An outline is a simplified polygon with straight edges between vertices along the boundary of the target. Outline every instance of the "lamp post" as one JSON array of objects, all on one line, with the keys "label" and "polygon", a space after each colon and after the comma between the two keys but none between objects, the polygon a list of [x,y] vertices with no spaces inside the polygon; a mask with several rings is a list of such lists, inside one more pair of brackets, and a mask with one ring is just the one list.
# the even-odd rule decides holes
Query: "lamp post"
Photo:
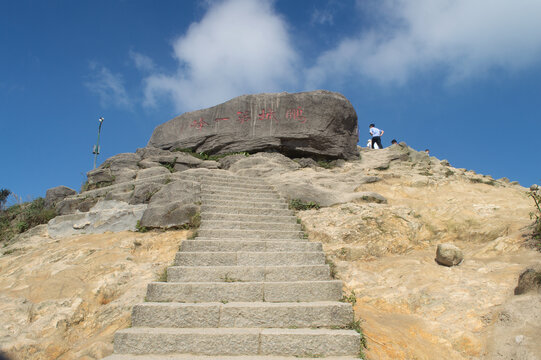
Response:
[{"label": "lamp post", "polygon": [[96,163],[99,152],[100,154],[100,149],[99,142],[102,124],[105,118],[101,117],[99,119],[99,125],[98,132],[97,143],[94,147],[93,150],[93,154],[95,154],[94,159],[94,170],[96,167]]}]

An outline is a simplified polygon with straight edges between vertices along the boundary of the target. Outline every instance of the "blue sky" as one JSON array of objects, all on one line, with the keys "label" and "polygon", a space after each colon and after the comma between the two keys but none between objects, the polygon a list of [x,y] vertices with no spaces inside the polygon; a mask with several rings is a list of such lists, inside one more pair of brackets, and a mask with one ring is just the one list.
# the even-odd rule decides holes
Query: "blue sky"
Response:
[{"label": "blue sky", "polygon": [[432,155],[476,172],[518,181],[525,186],[541,181],[539,142],[541,131],[541,0],[417,0],[337,0],[113,1],[56,1],[0,0],[0,81],[1,153],[0,188],[8,188],[24,200],[46,195],[46,189],[62,184],[79,190],[93,164],[92,147],[96,141],[99,116],[104,116],[99,163],[118,153],[131,152],[145,146],[156,126],[184,112],[211,106],[248,93],[325,89],[342,93],[351,101],[358,114],[362,145],[366,144],[370,122],[386,131],[382,141],[386,147],[394,137],[418,150],[430,149]]}]

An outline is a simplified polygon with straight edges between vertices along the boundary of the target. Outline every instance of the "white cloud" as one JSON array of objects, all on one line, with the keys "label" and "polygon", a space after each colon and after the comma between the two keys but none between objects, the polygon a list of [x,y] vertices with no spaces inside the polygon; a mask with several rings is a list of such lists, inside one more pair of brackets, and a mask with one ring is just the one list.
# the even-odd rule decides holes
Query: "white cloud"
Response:
[{"label": "white cloud", "polygon": [[131,108],[132,104],[125,89],[121,75],[112,73],[109,69],[104,66],[101,66],[91,62],[90,67],[93,72],[90,76],[90,80],[84,83],[84,84],[90,91],[98,96],[100,100],[100,105],[103,107],[110,107]]},{"label": "white cloud", "polygon": [[173,102],[178,112],[213,105],[244,93],[282,91],[302,81],[296,71],[297,55],[290,41],[285,21],[273,10],[271,0],[227,0],[211,4],[201,21],[191,24],[186,34],[173,42],[174,56],[178,61],[178,71],[173,74],[155,73],[145,79],[145,105],[154,105],[164,96]]},{"label": "white cloud", "polygon": [[322,54],[314,66],[306,71],[307,88],[316,87],[331,80],[348,81],[353,74],[360,78],[368,78],[381,83],[403,84],[415,75],[430,70],[440,70],[448,83],[455,83],[487,74],[490,70],[503,70],[514,71],[523,69],[539,61],[541,57],[541,0],[493,0],[489,1],[473,0],[387,0],[378,2],[357,1],[362,11],[370,11],[372,16],[377,18],[378,25],[341,41],[337,47]]},{"label": "white cloud", "polygon": [[334,16],[332,12],[326,9],[324,10],[316,9],[312,12],[311,19],[311,23],[313,24],[317,24],[322,25],[327,24],[332,25],[334,22]]},{"label": "white cloud", "polygon": [[149,57],[143,54],[130,50],[129,55],[130,58],[133,62],[135,66],[138,70],[145,71],[152,71],[155,69],[155,65],[152,59]]}]

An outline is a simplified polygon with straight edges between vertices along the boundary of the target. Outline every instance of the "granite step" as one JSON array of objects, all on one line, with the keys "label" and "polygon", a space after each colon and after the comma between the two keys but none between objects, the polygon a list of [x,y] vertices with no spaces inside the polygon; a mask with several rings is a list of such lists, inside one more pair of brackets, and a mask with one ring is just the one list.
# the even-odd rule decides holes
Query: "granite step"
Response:
[{"label": "granite step", "polygon": [[329,265],[286,265],[284,266],[197,266],[172,266],[167,268],[167,282],[278,282],[311,281],[318,281],[331,280]]},{"label": "granite step", "polygon": [[[267,356],[262,355],[228,356],[213,356],[181,354],[155,355],[144,355],[124,354],[126,355],[118,354],[119,355],[113,354],[103,359],[106,360],[317,360],[322,358],[320,357],[316,357],[284,356],[275,356],[271,355]],[[359,356],[332,356],[323,358],[326,360],[358,360]]]},{"label": "granite step", "polygon": [[207,328],[319,328],[323,327],[332,328],[346,328],[353,320],[353,310],[349,303],[337,302],[318,302],[268,303],[236,302],[223,304],[218,302],[200,303],[152,303],[148,302],[134,306],[132,314],[132,326],[136,327]]},{"label": "granite step", "polygon": [[236,214],[216,213],[207,211],[201,213],[201,220],[205,221],[210,220],[235,221],[259,222],[270,223],[297,223],[297,219],[294,215],[289,215],[275,216],[266,214],[262,215],[240,214]]},{"label": "granite step", "polygon": [[194,240],[212,241],[221,240],[227,241],[250,242],[272,241],[275,242],[308,242],[308,240],[304,238],[279,238],[265,239],[253,237],[231,237],[221,236],[217,233],[215,233],[219,235],[213,237],[207,236],[197,236]]},{"label": "granite step", "polygon": [[118,331],[114,338],[114,349],[117,354],[127,353],[132,354],[163,354],[180,353],[198,355],[279,355],[320,357],[324,356],[353,355],[358,353],[360,344],[360,338],[358,333],[352,330],[306,329],[273,329],[251,328],[161,328],[135,327]]},{"label": "granite step", "polygon": [[260,239],[301,239],[305,236],[302,231],[292,231],[270,230],[255,230],[233,229],[202,229],[197,231],[198,235],[202,237],[217,238],[223,237],[226,238],[241,238],[245,239],[249,238]]},{"label": "granite step", "polygon": [[258,222],[240,221],[218,220],[205,220],[201,223],[200,230],[213,229],[235,229],[258,230],[274,230],[279,229],[282,231],[300,231],[301,229],[300,224],[294,223],[274,223]]},{"label": "granite step", "polygon": [[342,282],[338,280],[329,280],[325,281],[302,281],[280,282],[158,282],[151,282],[147,288],[146,300],[150,302],[188,302],[192,303],[207,302],[275,302],[339,301],[342,297]]},{"label": "granite step", "polygon": [[255,201],[253,200],[262,201],[276,201],[285,202],[279,195],[275,194],[243,192],[244,193],[220,192],[207,192],[201,196],[203,201],[210,200],[217,200],[240,201]]},{"label": "granite step", "polygon": [[235,215],[235,214],[242,215],[257,215],[280,216],[292,216],[294,215],[293,211],[286,208],[271,208],[262,206],[257,208],[253,207],[240,206],[232,205],[233,204],[220,205],[212,204],[212,205],[203,203],[201,207],[201,213],[203,214],[207,212],[209,213]]},{"label": "granite step", "polygon": [[232,183],[213,181],[202,181],[202,190],[206,191],[209,190],[223,190],[227,191],[228,190],[237,191],[242,190],[246,191],[263,192],[275,193],[274,189],[268,185],[263,184],[259,185],[254,184]]},{"label": "granite step", "polygon": [[192,252],[197,251],[211,252],[218,251],[228,251],[232,252],[243,251],[256,251],[260,252],[265,251],[270,251],[274,252],[281,251],[322,251],[322,244],[318,242],[298,241],[248,241],[236,239],[222,240],[203,240],[200,238],[193,240],[183,240],[180,247],[180,251],[188,251]]},{"label": "granite step", "polygon": [[174,265],[181,266],[268,266],[291,265],[320,265],[325,263],[325,257],[322,251],[314,252],[247,252],[245,251],[231,252],[222,251],[218,252],[189,252],[183,251],[177,253],[174,261]]},{"label": "granite step", "polygon": [[207,199],[202,201],[202,204],[209,206],[228,206],[232,207],[255,208],[261,208],[284,209],[288,209],[288,205],[283,201],[275,200],[277,201],[257,201],[246,199],[248,200],[223,200]]}]

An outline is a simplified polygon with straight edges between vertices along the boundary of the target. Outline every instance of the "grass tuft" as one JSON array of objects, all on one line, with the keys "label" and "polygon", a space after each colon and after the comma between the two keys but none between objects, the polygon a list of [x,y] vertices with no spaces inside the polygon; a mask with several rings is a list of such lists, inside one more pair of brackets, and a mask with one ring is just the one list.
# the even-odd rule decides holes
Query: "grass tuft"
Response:
[{"label": "grass tuft", "polygon": [[300,210],[305,210],[316,209],[316,210],[320,208],[320,205],[317,203],[312,201],[310,202],[304,202],[300,199],[291,199],[289,202],[289,209]]}]

